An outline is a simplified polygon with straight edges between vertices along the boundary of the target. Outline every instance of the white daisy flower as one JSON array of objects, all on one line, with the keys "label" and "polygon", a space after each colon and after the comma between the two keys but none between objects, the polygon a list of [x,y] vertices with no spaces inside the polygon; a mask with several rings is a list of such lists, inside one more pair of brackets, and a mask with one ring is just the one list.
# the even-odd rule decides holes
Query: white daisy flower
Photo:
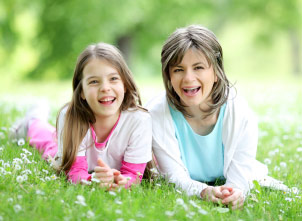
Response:
[{"label": "white daisy flower", "polygon": [[22,138],[20,139],[19,139],[17,143],[19,147],[20,146],[23,146],[25,144],[25,140]]},{"label": "white daisy flower", "polygon": [[17,205],[14,205],[14,211],[17,213],[22,210],[22,208],[19,204],[15,204]]},{"label": "white daisy flower", "polygon": [[23,176],[17,176],[16,180],[18,183],[22,183],[24,180],[23,181]]}]

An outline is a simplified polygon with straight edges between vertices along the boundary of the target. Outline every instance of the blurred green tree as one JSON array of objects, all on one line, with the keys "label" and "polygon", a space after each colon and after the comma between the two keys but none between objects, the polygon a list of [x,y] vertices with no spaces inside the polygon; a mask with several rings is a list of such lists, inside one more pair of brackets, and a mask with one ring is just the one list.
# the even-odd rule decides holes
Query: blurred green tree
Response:
[{"label": "blurred green tree", "polygon": [[[137,58],[146,63],[159,63],[160,47],[169,34],[177,28],[193,23],[201,23],[206,25],[216,33],[224,27],[226,22],[247,19],[257,19],[261,20],[260,32],[263,39],[271,40],[280,30],[286,30],[289,34],[293,48],[295,72],[301,72],[300,64],[301,24],[301,4],[299,0],[268,0],[264,2],[259,0],[248,0],[244,2],[237,0],[218,0],[214,1],[206,0],[155,0],[151,1],[129,0],[113,0],[109,1],[103,0],[89,0],[84,2],[80,0],[30,0],[3,0],[0,5],[0,41],[3,46],[2,50],[6,51],[8,55],[13,54],[18,44],[22,39],[22,34],[27,31],[33,32],[30,39],[30,43],[36,54],[36,62],[28,72],[26,77],[40,79],[49,76],[55,76],[59,78],[69,78],[72,74],[76,56],[90,43],[102,41],[117,45],[121,50],[130,64],[136,62],[130,58],[135,54]],[[22,19],[24,14],[29,14],[36,28],[31,30],[22,29]]]}]

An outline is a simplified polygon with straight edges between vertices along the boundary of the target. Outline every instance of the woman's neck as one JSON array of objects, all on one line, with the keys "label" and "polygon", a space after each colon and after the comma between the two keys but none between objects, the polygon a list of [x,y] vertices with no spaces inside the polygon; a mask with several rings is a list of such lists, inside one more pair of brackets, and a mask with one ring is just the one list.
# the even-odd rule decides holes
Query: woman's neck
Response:
[{"label": "woman's neck", "polygon": [[104,142],[109,135],[111,131],[118,119],[120,114],[120,112],[117,113],[117,114],[109,116],[103,117],[97,117],[96,115],[96,121],[93,125],[97,139],[96,141],[100,143]]},{"label": "woman's neck", "polygon": [[194,132],[200,135],[206,135],[212,132],[213,128],[214,128],[218,118],[219,114],[219,109],[212,114],[210,116],[206,111],[210,107],[207,105],[203,105],[202,107],[200,106],[189,107],[185,110],[193,117],[185,117],[187,121],[190,125]]}]

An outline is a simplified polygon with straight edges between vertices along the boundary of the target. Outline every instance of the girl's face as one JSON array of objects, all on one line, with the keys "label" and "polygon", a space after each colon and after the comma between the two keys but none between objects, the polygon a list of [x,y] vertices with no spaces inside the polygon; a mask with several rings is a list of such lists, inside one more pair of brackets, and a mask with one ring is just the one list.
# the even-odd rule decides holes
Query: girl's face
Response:
[{"label": "girl's face", "polygon": [[86,65],[83,70],[83,79],[82,84],[83,90],[81,94],[82,99],[85,99],[93,112],[96,118],[96,119],[110,117],[117,117],[120,112],[120,107],[123,101],[125,92],[124,84],[119,73],[115,67],[105,59],[92,58]]},{"label": "girl's face", "polygon": [[203,109],[203,108],[207,108],[207,103],[212,101],[208,97],[212,89],[214,84],[217,80],[217,76],[216,76],[212,65],[209,64],[206,58],[202,52],[193,49],[189,49],[185,54],[181,62],[175,66],[169,68],[170,77],[173,88],[180,98],[181,99],[181,103],[189,108],[199,107]]}]

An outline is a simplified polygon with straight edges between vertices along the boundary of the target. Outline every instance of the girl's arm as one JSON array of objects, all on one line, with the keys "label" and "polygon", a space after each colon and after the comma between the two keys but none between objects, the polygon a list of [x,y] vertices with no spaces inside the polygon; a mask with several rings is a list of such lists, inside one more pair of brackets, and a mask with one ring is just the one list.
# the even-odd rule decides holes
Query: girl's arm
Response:
[{"label": "girl's arm", "polygon": [[86,160],[86,156],[77,156],[75,161],[72,165],[68,173],[67,172],[68,180],[69,180],[73,183],[77,183],[81,181],[82,180],[91,180],[91,174],[88,173],[88,165]]},{"label": "girl's arm", "polygon": [[137,164],[131,163],[125,162],[123,159],[121,169],[120,168],[121,175],[122,175],[127,178],[127,177],[131,178],[127,181],[126,188],[130,187],[133,183],[136,184],[140,183],[142,179],[146,166],[147,163],[145,163]]}]

